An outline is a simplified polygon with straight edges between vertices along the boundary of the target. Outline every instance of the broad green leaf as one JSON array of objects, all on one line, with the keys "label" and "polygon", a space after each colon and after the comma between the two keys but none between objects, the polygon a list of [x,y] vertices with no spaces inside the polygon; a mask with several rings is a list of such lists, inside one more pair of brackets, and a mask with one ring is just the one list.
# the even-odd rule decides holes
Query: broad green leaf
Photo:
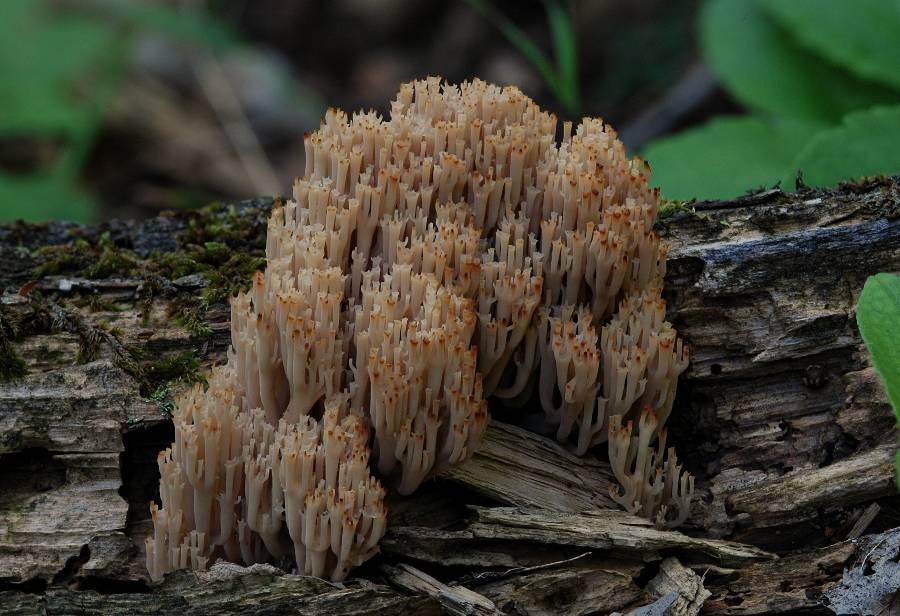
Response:
[{"label": "broad green leaf", "polygon": [[763,0],[762,4],[768,13],[793,32],[799,41],[818,53],[845,67],[859,76],[900,88],[900,9],[897,2],[890,0]]},{"label": "broad green leaf", "polygon": [[95,205],[93,199],[78,188],[74,181],[61,174],[43,174],[13,175],[0,174],[0,219],[10,220],[21,219],[29,221],[64,220],[80,222],[91,222],[95,216]]},{"label": "broad green leaf", "polygon": [[887,175],[900,173],[900,106],[876,108],[848,114],[840,126],[821,132],[804,147],[788,170],[785,178],[794,177],[798,169],[803,172],[804,181],[811,186],[829,186],[841,181],[872,175]]},{"label": "broad green leaf", "polygon": [[800,150],[818,130],[818,126],[785,119],[775,120],[747,116],[718,118],[707,124],[655,142],[646,148],[642,154],[652,165],[651,183],[661,186],[663,196],[675,199],[724,199],[736,197],[751,189],[773,185],[780,180]]},{"label": "broad green leaf", "polygon": [[857,307],[857,322],[862,336],[871,356],[872,362],[882,379],[889,400],[893,407],[898,420],[900,422],[900,275],[889,273],[880,273],[868,278],[859,299]]},{"label": "broad green leaf", "polygon": [[[704,5],[700,19],[700,37],[705,59],[725,87],[743,104],[753,109],[809,121],[836,122],[847,112],[881,103],[894,103],[897,93],[877,84],[862,80],[805,48],[766,14],[758,0],[710,0]],[[785,5],[793,5],[792,0],[778,0]]]}]

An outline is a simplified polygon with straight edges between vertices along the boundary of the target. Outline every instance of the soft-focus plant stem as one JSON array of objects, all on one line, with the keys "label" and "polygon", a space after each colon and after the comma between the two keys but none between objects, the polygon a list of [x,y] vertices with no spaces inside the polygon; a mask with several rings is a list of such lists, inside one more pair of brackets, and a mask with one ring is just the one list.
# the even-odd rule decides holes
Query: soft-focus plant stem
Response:
[{"label": "soft-focus plant stem", "polygon": [[580,116],[581,110],[578,68],[577,40],[571,10],[566,8],[559,0],[544,0],[552,40],[554,48],[555,62],[548,57],[527,35],[506,16],[486,0],[464,0],[495,26],[507,39],[536,69],[553,95],[563,107],[567,113],[574,117]]}]

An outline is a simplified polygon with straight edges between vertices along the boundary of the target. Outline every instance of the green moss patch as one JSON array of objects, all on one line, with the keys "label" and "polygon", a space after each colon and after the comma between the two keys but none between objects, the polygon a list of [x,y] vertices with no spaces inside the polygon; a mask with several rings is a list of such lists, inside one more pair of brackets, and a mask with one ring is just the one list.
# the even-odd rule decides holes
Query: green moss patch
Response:
[{"label": "green moss patch", "polygon": [[[168,316],[198,338],[208,337],[213,332],[205,318],[210,306],[227,301],[228,297],[249,287],[254,272],[264,268],[265,228],[265,212],[243,213],[234,206],[214,204],[197,211],[179,214],[186,219],[186,228],[177,237],[179,248],[173,252],[154,252],[143,258],[130,249],[117,245],[108,231],[94,240],[83,237],[73,238],[70,242],[38,249],[32,255],[36,264],[32,275],[36,279],[51,275],[65,275],[90,279],[124,278],[141,280],[135,300],[145,321],[149,319],[153,302],[157,299],[168,300]],[[175,284],[180,278],[198,274],[202,276],[203,290],[200,294]],[[107,304],[99,297],[94,297],[91,310],[112,310],[121,308]]]}]

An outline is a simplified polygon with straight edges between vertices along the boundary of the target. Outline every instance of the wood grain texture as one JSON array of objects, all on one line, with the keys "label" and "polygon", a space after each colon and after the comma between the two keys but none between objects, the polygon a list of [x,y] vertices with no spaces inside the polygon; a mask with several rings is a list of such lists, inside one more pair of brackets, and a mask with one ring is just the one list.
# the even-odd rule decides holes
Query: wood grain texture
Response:
[{"label": "wood grain texture", "polygon": [[464,464],[446,471],[442,476],[501,503],[570,512],[590,511],[599,508],[612,508],[616,505],[609,496],[609,487],[614,479],[608,464],[593,457],[577,457],[555,442],[537,435],[522,428],[498,421],[492,421],[473,457]]},{"label": "wood grain texture", "polygon": [[[710,595],[701,614],[824,613],[818,597],[840,579],[843,567],[857,557],[855,544],[844,540],[873,501],[880,505],[865,532],[876,533],[900,524],[890,462],[896,439],[892,416],[855,328],[854,307],[865,277],[878,271],[900,271],[900,186],[891,178],[863,185],[788,195],[775,190],[730,202],[700,204],[659,222],[660,232],[671,245],[666,290],[670,318],[692,349],[691,365],[682,379],[668,437],[699,481],[691,519],[682,532],[664,533],[607,508],[610,473],[602,458],[578,459],[554,443],[510,424],[493,424],[477,456],[405,501],[392,498],[392,522],[381,559],[359,570],[357,579],[341,589],[301,577],[252,572],[217,581],[182,573],[150,589],[143,568],[142,539],[149,532],[147,506],[155,491],[155,452],[171,439],[170,423],[141,388],[153,363],[189,351],[204,368],[223,358],[228,339],[227,310],[214,302],[204,316],[208,334],[200,339],[171,319],[172,304],[202,294],[211,281],[197,274],[160,282],[143,272],[90,279],[75,271],[33,280],[41,248],[81,239],[94,247],[102,235],[139,258],[182,251],[200,215],[228,230],[237,220],[262,230],[270,200],[247,201],[230,212],[165,216],[139,223],[119,222],[88,228],[59,224],[0,224],[0,317],[20,321],[38,310],[51,321],[16,336],[11,345],[27,366],[26,376],[0,385],[0,611],[4,613],[135,613],[224,611],[311,613],[436,613],[442,608],[433,591],[391,582],[380,566],[412,566],[446,587],[466,587],[508,614],[581,614],[630,610],[653,600],[644,590],[665,557],[674,555],[702,576]],[[165,288],[148,304],[145,296],[152,282]],[[95,344],[85,356],[85,337]]]},{"label": "wood grain texture", "polygon": [[439,602],[426,597],[405,596],[385,586],[356,581],[340,587],[316,578],[284,574],[273,567],[262,565],[247,568],[219,565],[204,573],[178,572],[167,577],[166,581],[148,593],[115,593],[103,594],[93,591],[51,590],[42,595],[0,591],[0,613],[25,616],[77,614],[84,616],[104,616],[178,614],[186,616],[204,616],[210,614],[256,615],[277,614],[310,616],[320,614],[358,614],[367,613],[397,616],[437,615],[442,613]]}]

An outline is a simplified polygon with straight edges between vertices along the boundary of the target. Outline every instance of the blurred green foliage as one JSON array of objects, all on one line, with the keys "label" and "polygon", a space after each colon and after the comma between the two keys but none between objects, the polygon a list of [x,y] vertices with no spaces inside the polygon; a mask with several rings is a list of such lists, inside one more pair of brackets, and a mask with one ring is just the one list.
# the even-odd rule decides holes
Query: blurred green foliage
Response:
[{"label": "blurred green foliage", "polygon": [[[882,378],[888,399],[900,424],[900,275],[888,273],[879,273],[868,279],[860,296],[857,307],[857,322],[862,336],[871,356],[873,364]],[[896,456],[898,480],[900,480],[900,451]]]},{"label": "blurred green foliage", "polygon": [[507,39],[536,69],[555,98],[571,116],[578,117],[581,112],[577,39],[571,8],[565,6],[558,0],[543,0],[555,56],[553,61],[517,26],[487,0],[464,0],[495,26]]},{"label": "blurred green foliage", "polygon": [[808,185],[823,186],[864,176],[900,173],[900,151],[896,145],[900,136],[900,3],[895,0],[707,0],[699,16],[700,42],[705,61],[731,95],[748,109],[749,116],[721,118],[648,145],[641,154],[653,164],[653,179],[666,197],[680,199],[725,199],[780,182],[787,189],[793,189],[798,172]]},{"label": "blurred green foliage", "polygon": [[76,3],[63,3],[46,0],[1,0],[0,10],[0,147],[11,149],[24,140],[51,143],[52,156],[26,169],[0,168],[0,218],[35,220],[59,219],[79,221],[91,220],[97,210],[93,196],[81,188],[80,178],[103,121],[108,104],[123,80],[134,35],[142,31],[154,31],[181,41],[189,41],[220,51],[236,46],[238,39],[227,27],[203,13],[178,10],[151,0],[86,0]]},{"label": "blurred green foliage", "polygon": [[900,4],[895,0],[822,0],[761,0],[772,17],[810,49],[861,77],[900,88],[900,24]]},{"label": "blurred green foliage", "polygon": [[731,95],[751,110],[761,113],[829,123],[837,122],[847,112],[868,106],[875,102],[889,102],[896,99],[896,93],[858,78],[852,73],[828,62],[822,62],[818,55],[801,44],[769,16],[761,0],[716,0],[706,4],[701,17],[700,41],[707,62]]}]

